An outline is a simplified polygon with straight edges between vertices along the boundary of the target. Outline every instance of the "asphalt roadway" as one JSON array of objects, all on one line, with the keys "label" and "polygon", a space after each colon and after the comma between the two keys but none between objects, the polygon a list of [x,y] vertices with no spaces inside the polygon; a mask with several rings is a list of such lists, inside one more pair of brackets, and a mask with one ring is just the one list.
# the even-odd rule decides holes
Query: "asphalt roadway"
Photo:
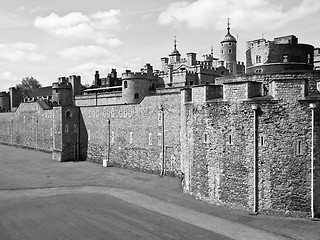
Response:
[{"label": "asphalt roadway", "polygon": [[86,162],[70,162],[62,163],[52,160],[50,154],[46,153],[3,145],[0,145],[0,240],[21,239],[43,240],[50,239],[167,239],[206,239],[225,240],[229,239],[242,240],[266,240],[295,239],[320,240],[320,222],[300,219],[277,217],[260,214],[255,216],[243,211],[208,204],[183,193],[178,179],[167,177],[162,178],[156,175],[149,174],[111,167],[105,168],[99,165]]}]

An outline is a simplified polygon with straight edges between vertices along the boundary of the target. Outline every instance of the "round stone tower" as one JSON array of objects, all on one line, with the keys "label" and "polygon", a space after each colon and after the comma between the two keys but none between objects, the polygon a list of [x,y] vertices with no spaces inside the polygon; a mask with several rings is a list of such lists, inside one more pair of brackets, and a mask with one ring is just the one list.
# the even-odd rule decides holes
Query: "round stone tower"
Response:
[{"label": "round stone tower", "polygon": [[0,92],[0,112],[3,111],[9,111],[10,109],[10,97],[9,93],[5,92]]},{"label": "round stone tower", "polygon": [[139,103],[145,96],[149,94],[150,88],[150,83],[145,77],[142,73],[135,73],[128,71],[127,72],[122,74],[122,98],[125,104],[126,103]]},{"label": "round stone tower", "polygon": [[220,60],[224,62],[224,66],[231,72],[229,73],[235,73],[236,71],[237,55],[236,57],[237,47],[237,41],[235,37],[231,35],[230,30],[230,23],[228,18],[228,22],[227,25],[228,25],[227,29],[227,33],[220,43],[221,43],[220,52]]}]

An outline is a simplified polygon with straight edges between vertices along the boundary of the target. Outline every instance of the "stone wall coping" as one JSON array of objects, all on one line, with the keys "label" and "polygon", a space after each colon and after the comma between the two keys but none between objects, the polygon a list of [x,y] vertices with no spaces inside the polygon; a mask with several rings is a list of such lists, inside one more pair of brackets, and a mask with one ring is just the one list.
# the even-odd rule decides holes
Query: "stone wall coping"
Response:
[{"label": "stone wall coping", "polygon": [[249,80],[245,80],[243,81],[233,81],[222,83],[225,85],[240,84],[246,83],[261,84],[261,82]]},{"label": "stone wall coping", "polygon": [[270,79],[271,82],[278,81],[289,81],[293,82],[300,81],[309,81],[309,79],[305,78],[278,78],[274,79]]}]

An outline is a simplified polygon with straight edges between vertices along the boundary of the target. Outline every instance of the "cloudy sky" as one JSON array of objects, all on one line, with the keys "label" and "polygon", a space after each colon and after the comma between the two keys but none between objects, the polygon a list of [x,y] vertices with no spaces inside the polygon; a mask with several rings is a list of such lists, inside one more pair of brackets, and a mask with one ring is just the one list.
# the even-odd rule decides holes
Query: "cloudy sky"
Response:
[{"label": "cloudy sky", "polygon": [[121,74],[126,68],[137,72],[147,63],[151,63],[155,69],[160,69],[160,58],[168,55],[173,50],[173,38],[177,35],[177,47],[183,58],[187,52],[196,52],[199,60],[202,55],[209,53],[212,45],[216,54],[219,49],[219,43],[226,33],[226,27],[227,17],[231,22],[231,33],[238,38],[238,60],[245,61],[245,42],[263,37],[271,41],[275,37],[294,34],[299,38],[299,42],[311,44],[320,48],[320,0],[187,0],[183,1],[165,0],[12,0],[0,2],[0,90],[6,90],[20,82],[23,77],[31,76],[36,78],[45,86],[51,85],[59,76],[81,75],[83,84],[92,83],[95,70],[99,70],[103,77],[114,67]]}]

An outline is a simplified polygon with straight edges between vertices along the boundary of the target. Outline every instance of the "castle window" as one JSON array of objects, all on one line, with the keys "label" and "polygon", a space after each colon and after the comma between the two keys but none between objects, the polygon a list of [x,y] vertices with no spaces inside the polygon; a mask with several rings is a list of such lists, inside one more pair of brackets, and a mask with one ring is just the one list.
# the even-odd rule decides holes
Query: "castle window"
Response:
[{"label": "castle window", "polygon": [[209,143],[209,137],[207,132],[205,132],[203,136],[203,142],[205,143]]},{"label": "castle window", "polygon": [[115,135],[114,131],[111,131],[111,143],[114,143],[115,141]]},{"label": "castle window", "polygon": [[232,49],[228,49],[228,53],[231,54],[232,53]]},{"label": "castle window", "polygon": [[230,46],[233,44],[231,43],[227,44]]},{"label": "castle window", "polygon": [[152,143],[152,133],[149,133],[149,144],[151,147]]},{"label": "castle window", "polygon": [[158,145],[161,146],[162,144],[162,133],[158,133]]},{"label": "castle window", "polygon": [[302,147],[302,141],[300,140],[299,139],[296,143],[296,155],[297,155],[299,156],[303,154]]},{"label": "castle window", "polygon": [[78,132],[78,126],[79,125],[75,124],[73,126],[73,132],[76,133]]},{"label": "castle window", "polygon": [[68,109],[65,113],[65,115],[67,118],[71,118],[72,116],[72,112],[69,110]]},{"label": "castle window", "polygon": [[221,51],[222,55],[224,52],[222,49]]},{"label": "castle window", "polygon": [[261,56],[256,56],[256,63],[261,63]]},{"label": "castle window", "polygon": [[190,84],[191,87],[193,85],[193,81],[190,81],[189,85]]},{"label": "castle window", "polygon": [[124,81],[124,88],[127,88],[127,81]]},{"label": "castle window", "polygon": [[159,111],[158,114],[158,126],[162,126],[162,111]]},{"label": "castle window", "polygon": [[288,55],[283,55],[283,62],[288,62]]},{"label": "castle window", "polygon": [[262,134],[262,136],[260,136],[259,141],[259,145],[261,146],[265,146],[265,138]]},{"label": "castle window", "polygon": [[139,93],[135,93],[134,96],[135,99],[139,99]]},{"label": "castle window", "polygon": [[307,63],[310,64],[311,62],[311,54],[307,54]]}]

